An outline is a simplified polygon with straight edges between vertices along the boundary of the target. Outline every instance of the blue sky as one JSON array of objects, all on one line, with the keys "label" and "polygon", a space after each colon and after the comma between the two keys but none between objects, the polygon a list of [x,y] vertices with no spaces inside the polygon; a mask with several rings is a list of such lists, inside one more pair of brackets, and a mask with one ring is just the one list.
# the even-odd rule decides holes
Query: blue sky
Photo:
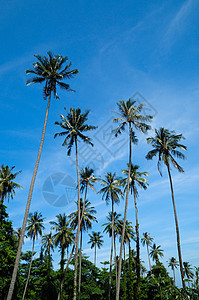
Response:
[{"label": "blue sky", "polygon": [[[186,161],[182,162],[186,174],[179,174],[172,170],[181,237],[183,259],[197,266],[199,262],[198,195],[199,166],[198,159],[198,142],[199,76],[198,65],[199,43],[199,24],[198,15],[199,5],[196,0],[159,2],[155,1],[75,1],[71,2],[46,0],[33,2],[8,0],[0,3],[2,13],[0,18],[1,46],[0,80],[1,88],[0,114],[1,126],[1,163],[16,166],[16,170],[23,170],[17,180],[23,187],[23,191],[17,191],[15,199],[8,204],[8,211],[16,228],[21,226],[30,182],[38,150],[45,111],[46,103],[42,98],[42,86],[38,85],[26,87],[25,83],[27,79],[25,72],[35,60],[34,54],[44,55],[50,50],[56,54],[67,55],[72,62],[72,66],[80,71],[77,77],[69,81],[76,93],[59,92],[60,102],[52,99],[46,135],[30,211],[40,211],[46,218],[46,232],[50,231],[49,220],[53,220],[58,213],[69,213],[76,207],[71,204],[65,207],[58,208],[47,203],[42,194],[43,185],[48,176],[61,172],[68,174],[75,179],[75,164],[66,155],[66,150],[61,146],[62,138],[53,139],[54,135],[58,130],[53,123],[59,119],[58,113],[64,113],[64,108],[77,107],[90,109],[89,123],[100,126],[97,132],[92,134],[97,156],[88,161],[95,166],[97,174],[103,176],[106,171],[116,171],[119,176],[127,161],[128,150],[125,144],[115,151],[106,133],[110,132],[112,125],[111,120],[118,100],[122,99],[126,100],[138,91],[157,112],[152,124],[152,128],[166,127],[186,136],[184,143],[188,146]],[[145,136],[138,135],[140,142],[133,150],[133,162],[139,164],[142,170],[149,172],[149,191],[140,192],[138,207],[141,234],[147,230],[154,237],[154,241],[164,249],[164,264],[172,256],[177,257],[176,240],[173,213],[168,180],[166,172],[160,178],[155,161],[146,161],[145,156],[150,147],[145,140]],[[90,191],[88,198],[96,208],[99,223],[93,226],[93,230],[100,231],[110,207],[106,206],[99,196]],[[109,258],[110,239],[104,235],[104,246],[98,253],[98,262]],[[132,199],[129,200],[128,220],[135,223],[134,210]],[[89,248],[87,235],[84,234],[84,251],[93,259],[93,252]],[[141,247],[142,258],[147,264],[146,249]],[[24,250],[29,250],[32,242],[27,240],[24,245]],[[124,201],[116,209],[123,215]],[[86,162],[83,155],[80,159],[80,166],[84,166]],[[35,249],[40,248],[39,240]],[[54,259],[58,259],[56,251]]]}]

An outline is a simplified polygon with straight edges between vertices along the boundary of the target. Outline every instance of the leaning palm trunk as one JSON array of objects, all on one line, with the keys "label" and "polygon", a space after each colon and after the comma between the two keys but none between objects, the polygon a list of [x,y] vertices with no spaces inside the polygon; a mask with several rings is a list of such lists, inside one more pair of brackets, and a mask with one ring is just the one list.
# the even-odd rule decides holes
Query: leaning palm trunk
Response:
[{"label": "leaning palm trunk", "polygon": [[124,241],[125,230],[127,214],[128,205],[129,189],[130,176],[131,168],[131,147],[132,131],[130,123],[129,126],[129,130],[130,128],[129,137],[129,162],[128,179],[127,183],[126,198],[125,207],[124,220],[122,232],[122,235],[120,249],[120,253],[118,269],[118,276],[116,290],[116,300],[119,300],[120,286],[121,269],[122,263],[122,253]]},{"label": "leaning palm trunk", "polygon": [[182,284],[182,285],[185,290],[186,286],[184,280],[184,276],[182,260],[181,252],[180,239],[179,229],[177,215],[175,203],[174,196],[173,186],[172,181],[170,170],[170,168],[168,164],[167,166],[168,172],[170,183],[172,199],[174,212],[176,228],[177,242],[178,253],[179,259],[180,268]]},{"label": "leaning palm trunk", "polygon": [[[82,246],[82,229],[81,231],[81,235],[80,248],[79,263],[79,279],[78,294],[78,299],[80,300],[81,296],[81,268],[82,254],[82,250],[81,252]],[[87,190],[88,186],[86,184],[85,195],[83,205],[81,218],[80,223],[80,227],[81,225],[81,223],[82,221],[85,208],[85,204],[87,195]]]},{"label": "leaning palm trunk", "polygon": [[124,300],[128,299],[127,298],[127,292],[126,277],[126,262],[125,247],[125,242],[124,244],[124,260],[123,273],[124,287]]},{"label": "leaning palm trunk", "polygon": [[150,273],[151,271],[151,265],[149,252],[148,243],[147,244],[147,251],[149,263]]},{"label": "leaning palm trunk", "polygon": [[80,187],[79,170],[78,158],[77,141],[77,136],[75,139],[76,157],[76,164],[77,172],[78,190],[78,220],[77,237],[76,245],[75,258],[75,264],[74,281],[74,295],[73,299],[76,300],[77,296],[77,273],[78,255],[79,240],[80,226]]},{"label": "leaning palm trunk", "polygon": [[44,123],[41,140],[38,154],[34,170],[31,182],[28,198],[26,208],[23,222],[20,239],[19,241],[17,253],[11,281],[7,298],[7,300],[11,300],[15,285],[18,267],[21,254],[21,251],[23,243],[28,215],[31,202],[34,185],[38,168],[40,160],[42,149],[44,141],[45,133],[46,129],[47,121],[49,110],[50,105],[51,93],[50,94],[48,100]]},{"label": "leaning palm trunk", "polygon": [[33,240],[32,252],[31,259],[29,269],[26,283],[22,299],[23,300],[25,299],[25,296],[29,280],[30,274],[32,264],[34,249],[35,237],[34,235]]},{"label": "leaning palm trunk", "polygon": [[109,284],[108,299],[110,300],[111,298],[111,281],[112,265],[113,249],[114,232],[114,203],[112,198],[112,231],[111,246],[110,262],[109,280]]},{"label": "leaning palm trunk", "polygon": [[136,253],[137,251],[136,260],[136,271],[137,275],[136,290],[136,299],[139,299],[140,293],[140,254],[139,237],[139,231],[138,214],[137,207],[136,194],[135,187],[133,187],[134,199],[135,208],[136,220],[136,227],[135,225],[136,231]]},{"label": "leaning palm trunk", "polygon": [[114,245],[115,259],[115,273],[116,285],[117,287],[117,261],[116,250],[116,246],[115,233],[114,235]]}]

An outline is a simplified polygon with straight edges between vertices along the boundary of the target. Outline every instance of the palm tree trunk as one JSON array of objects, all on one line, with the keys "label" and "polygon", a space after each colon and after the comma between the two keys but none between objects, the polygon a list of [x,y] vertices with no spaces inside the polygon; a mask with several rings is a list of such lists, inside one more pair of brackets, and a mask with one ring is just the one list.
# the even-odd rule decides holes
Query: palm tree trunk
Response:
[{"label": "palm tree trunk", "polygon": [[147,244],[147,251],[149,263],[150,273],[151,271],[151,265],[149,252],[148,243]]},{"label": "palm tree trunk", "polygon": [[87,195],[87,189],[88,187],[86,183],[85,194],[83,205],[81,217],[80,224],[81,231],[79,232],[81,232],[80,243],[80,248],[79,263],[79,279],[78,294],[78,299],[80,300],[81,296],[81,268],[82,252],[81,254],[82,250],[81,252],[82,246],[82,230],[81,225],[83,218],[85,208],[85,204]]},{"label": "palm tree trunk", "polygon": [[51,93],[50,93],[47,106],[42,134],[40,145],[36,162],[32,178],[30,187],[29,192],[24,218],[22,227],[21,234],[19,242],[18,247],[16,258],[11,281],[7,298],[7,300],[11,300],[15,285],[18,267],[21,254],[21,251],[23,243],[28,215],[31,202],[34,185],[38,168],[42,150],[43,145],[44,141],[45,133],[46,129],[47,121],[49,110],[50,105]]},{"label": "palm tree trunk", "polygon": [[34,250],[35,236],[34,234],[33,239],[33,241],[32,252],[30,264],[27,278],[26,283],[24,290],[24,291],[23,295],[22,300],[24,300],[28,284],[29,280],[30,274],[32,263]]},{"label": "palm tree trunk", "polygon": [[[60,299],[62,292],[63,286],[65,279],[66,275],[70,262],[72,258],[73,253],[77,242],[77,237],[78,239],[77,232],[76,234],[73,245],[69,259],[68,259],[64,274],[63,278],[61,282],[60,289],[59,291],[57,300],[61,300]],[[82,215],[80,220],[80,224],[81,224],[83,217],[83,215]]]},{"label": "palm tree trunk", "polygon": [[77,296],[77,273],[78,255],[79,240],[80,226],[80,187],[79,170],[78,156],[77,141],[77,137],[75,137],[75,141],[76,155],[76,164],[77,172],[78,190],[78,220],[77,237],[76,247],[75,256],[75,263],[74,280],[74,295],[73,300],[76,300]]},{"label": "palm tree trunk", "polygon": [[128,292],[129,296],[129,300],[132,300],[133,298],[133,285],[132,270],[132,255],[130,241],[129,239],[129,289],[128,287],[129,294]]},{"label": "palm tree trunk", "polygon": [[116,300],[119,300],[120,286],[121,269],[122,263],[122,253],[124,241],[125,230],[127,214],[128,205],[129,189],[130,174],[131,170],[131,145],[132,131],[130,123],[129,125],[129,161],[128,179],[127,185],[126,200],[125,205],[124,222],[123,226],[121,242],[120,249],[120,253],[118,269],[118,277],[116,289]]},{"label": "palm tree trunk", "polygon": [[3,205],[4,197],[2,193],[0,205],[1,207],[1,211],[0,215],[1,213],[0,220],[0,228],[2,226],[3,212]]},{"label": "palm tree trunk", "polygon": [[136,271],[137,275],[136,290],[136,299],[140,300],[139,299],[140,295],[140,254],[139,237],[139,231],[138,214],[137,206],[136,195],[135,186],[133,186],[134,200],[135,207],[136,221],[136,227],[135,225],[136,231],[136,253],[137,251],[136,260]]},{"label": "palm tree trunk", "polygon": [[64,263],[65,249],[66,248],[62,247],[61,252],[61,260],[60,262],[61,272],[65,271],[64,270]]},{"label": "palm tree trunk", "polygon": [[124,300],[128,299],[127,298],[127,293],[126,278],[126,265],[125,250],[125,242],[124,244],[124,266],[123,270],[124,272],[123,276],[124,280]]},{"label": "palm tree trunk", "polygon": [[114,233],[114,245],[115,259],[115,272],[116,276],[115,274],[116,278],[116,287],[117,285],[117,261],[116,248],[116,238]]},{"label": "palm tree trunk", "polygon": [[182,285],[185,290],[186,286],[184,280],[183,266],[182,262],[181,249],[180,242],[180,238],[178,222],[176,208],[175,204],[174,195],[173,187],[171,175],[169,165],[167,165],[168,172],[170,183],[172,199],[174,212],[176,228],[177,242],[178,253],[179,259],[180,268],[182,284]]},{"label": "palm tree trunk", "polygon": [[110,262],[109,280],[109,284],[108,297],[109,300],[111,299],[111,281],[112,265],[113,249],[114,232],[114,201],[112,198],[112,231],[111,246]]},{"label": "palm tree trunk", "polygon": [[78,299],[80,300],[81,296],[81,269],[82,253],[82,227],[80,230],[80,246],[79,261],[79,280],[78,295]]},{"label": "palm tree trunk", "polygon": [[96,243],[95,245],[95,251],[94,262],[95,267],[96,265]]},{"label": "palm tree trunk", "polygon": [[175,268],[174,266],[173,271],[174,283],[175,286]]}]

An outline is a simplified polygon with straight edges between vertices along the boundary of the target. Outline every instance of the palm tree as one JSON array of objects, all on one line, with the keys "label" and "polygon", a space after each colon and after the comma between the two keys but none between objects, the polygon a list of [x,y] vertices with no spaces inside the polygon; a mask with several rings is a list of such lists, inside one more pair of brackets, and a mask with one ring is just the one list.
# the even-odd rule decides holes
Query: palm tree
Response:
[{"label": "palm tree", "polygon": [[[117,263],[116,246],[116,236],[119,236],[121,229],[121,225],[120,220],[121,214],[116,214],[118,213],[114,212],[114,218],[113,216],[114,222],[114,231],[113,229],[114,235],[114,243],[115,261],[116,278],[117,280]],[[113,228],[112,219],[112,212],[109,212],[109,215],[106,217],[107,219],[109,221],[101,225],[106,227],[104,228],[103,232],[104,232],[109,234],[109,237],[112,237],[112,226]]]},{"label": "palm tree", "polygon": [[58,221],[51,221],[50,224],[54,226],[51,227],[52,230],[55,230],[56,233],[54,234],[53,239],[55,246],[59,246],[60,247],[61,255],[61,259],[60,264],[61,270],[63,273],[64,267],[65,255],[65,251],[72,243],[74,239],[74,235],[69,225],[69,220],[68,222],[67,217],[64,212],[64,214],[59,214],[56,216],[57,220]]},{"label": "palm tree", "polygon": [[44,123],[42,131],[42,135],[38,153],[34,170],[29,191],[27,203],[23,223],[22,228],[22,232],[18,247],[16,259],[7,299],[7,300],[11,300],[17,275],[17,271],[19,263],[21,252],[25,231],[31,200],[35,181],[40,159],[44,140],[47,122],[48,115],[50,104],[51,97],[51,93],[53,93],[55,98],[58,99],[57,92],[57,86],[67,91],[72,91],[69,85],[63,82],[63,80],[71,78],[78,73],[78,69],[70,70],[71,62],[65,65],[68,59],[69,58],[58,55],[54,55],[50,52],[48,52],[48,57],[46,56],[35,55],[37,62],[33,64],[33,69],[26,71],[26,74],[31,74],[34,76],[27,81],[26,85],[29,85],[33,83],[45,83],[44,90],[43,89],[44,99],[48,97],[48,101],[47,106]]},{"label": "palm tree", "polygon": [[175,257],[171,257],[168,262],[168,267],[172,267],[171,268],[173,272],[174,282],[175,285],[175,268],[177,268],[179,264],[177,260],[176,261]]},{"label": "palm tree", "polygon": [[146,232],[144,233],[143,234],[143,238],[141,240],[143,246],[147,245],[145,246],[147,246],[147,251],[149,263],[150,273],[151,271],[151,267],[150,258],[149,251],[149,247],[153,241],[153,239],[154,238],[150,237],[150,233]]},{"label": "palm tree", "polygon": [[[17,242],[19,242],[21,234],[21,228],[17,228],[17,231],[16,229],[14,233],[17,239]],[[27,238],[27,235],[24,235],[25,238]],[[23,243],[24,243],[24,242],[23,241]]]},{"label": "palm tree", "polygon": [[[80,241],[79,260],[79,281],[78,294],[78,296],[80,300],[81,290],[81,267],[82,247],[82,233],[83,231],[87,231],[92,228],[92,222],[97,222],[97,220],[95,216],[92,214],[96,214],[96,210],[92,207],[90,202],[87,200],[83,202],[81,198],[80,199],[80,206],[82,221],[81,219],[80,232]],[[69,215],[69,221],[73,229],[76,229],[78,225],[78,210]],[[78,208],[78,202],[75,202],[77,205]]]},{"label": "palm tree", "polygon": [[120,199],[120,197],[123,197],[123,194],[120,188],[119,187],[119,182],[117,177],[116,179],[116,173],[107,172],[107,174],[105,174],[105,181],[103,178],[101,181],[101,185],[105,186],[98,192],[102,194],[102,200],[103,198],[106,202],[107,205],[111,200],[112,208],[112,215],[111,213],[112,219],[112,231],[111,238],[112,236],[111,245],[110,263],[109,280],[109,284],[108,299],[110,300],[111,298],[111,283],[112,263],[113,250],[114,238],[114,203],[119,203]]},{"label": "palm tree", "polygon": [[[94,170],[91,168],[87,167],[80,169],[80,190],[82,193],[85,192],[84,199],[83,208],[81,208],[81,217],[83,217],[83,212],[84,214],[86,200],[88,189],[89,186],[93,191],[97,192],[96,191],[94,187],[94,183],[95,183],[99,180],[94,174]],[[82,258],[81,247],[81,241],[80,243],[80,247],[79,264],[79,276],[78,295],[78,299],[80,300],[81,296],[81,262]],[[81,234],[80,241],[82,236],[82,231],[80,230],[81,232]]]},{"label": "palm tree", "polygon": [[194,275],[195,274],[191,271],[193,270],[191,266],[188,262],[183,262],[183,265],[184,269],[183,267],[184,274],[187,278],[190,283],[190,280],[193,279]]},{"label": "palm tree", "polygon": [[12,172],[15,167],[14,166],[10,168],[7,166],[1,165],[0,170],[0,205],[1,209],[0,216],[0,226],[2,222],[2,209],[4,201],[7,199],[8,201],[14,197],[16,188],[22,188],[20,185],[15,182],[14,181],[16,177],[22,171],[15,172],[17,173],[12,173]]},{"label": "palm tree", "polygon": [[176,229],[177,240],[177,244],[179,260],[180,267],[181,277],[183,288],[186,288],[184,281],[184,275],[183,270],[181,250],[180,241],[180,237],[178,221],[176,207],[175,203],[173,186],[171,174],[171,165],[173,165],[179,172],[183,173],[184,171],[182,167],[178,164],[174,157],[185,159],[185,155],[177,149],[187,150],[186,146],[179,143],[184,138],[182,134],[176,134],[175,131],[170,131],[164,128],[160,128],[159,130],[155,130],[155,137],[147,138],[147,142],[153,146],[153,148],[146,156],[147,159],[150,160],[158,154],[158,169],[161,176],[162,174],[160,168],[161,162],[163,161],[167,168],[170,184],[172,200],[174,212]]},{"label": "palm tree", "polygon": [[88,243],[91,243],[91,249],[94,248],[95,248],[94,263],[96,267],[96,250],[97,246],[99,250],[100,249],[103,243],[102,237],[104,237],[99,233],[101,232],[96,232],[92,231],[92,234],[89,234],[90,239]]},{"label": "palm tree", "polygon": [[[142,176],[148,176],[148,172],[139,172],[139,166],[131,164],[130,172],[130,176],[129,187],[131,194],[133,194],[134,198],[135,211],[136,221],[136,227],[135,225],[137,239],[136,240],[136,246],[137,258],[136,263],[137,283],[137,298],[139,296],[140,276],[140,254],[139,235],[139,228],[138,217],[137,200],[139,195],[138,193],[137,186],[145,190],[147,189],[148,182],[147,184],[147,179]],[[125,191],[127,189],[128,179],[128,169],[124,169],[126,170],[122,170],[123,175],[125,175],[125,178],[120,180],[121,184],[125,187]]]},{"label": "palm tree", "polygon": [[29,280],[32,263],[33,256],[34,252],[35,239],[39,238],[38,237],[38,236],[42,236],[42,230],[45,228],[43,224],[44,218],[43,218],[41,213],[35,212],[32,214],[31,212],[29,215],[28,224],[26,229],[27,231],[27,236],[31,238],[33,240],[32,251],[31,259],[29,269],[26,283],[22,299],[23,300],[25,297],[26,292]]},{"label": "palm tree", "polygon": [[159,257],[163,257],[164,256],[163,251],[160,247],[162,246],[158,245],[160,246],[156,246],[155,242],[151,248],[150,255],[152,258],[154,262],[155,260],[156,264],[159,262]]},{"label": "palm tree", "polygon": [[122,255],[124,239],[125,230],[127,214],[128,205],[129,187],[130,180],[131,164],[131,156],[132,142],[136,143],[137,141],[134,130],[135,129],[145,134],[151,128],[148,123],[152,120],[152,116],[148,115],[142,115],[143,111],[143,105],[142,103],[136,106],[136,101],[130,99],[127,101],[121,100],[117,103],[119,111],[120,112],[116,113],[120,116],[112,121],[119,124],[114,130],[116,138],[120,134],[125,130],[127,125],[129,129],[129,164],[128,177],[126,193],[126,197],[124,217],[124,226],[123,228],[120,249],[119,263],[118,270],[118,277],[116,289],[116,300],[119,300],[120,284],[121,269],[122,261]]},{"label": "palm tree", "polygon": [[48,256],[49,259],[51,254],[50,253],[51,250],[54,251],[54,240],[51,232],[42,236],[42,246],[44,250],[45,248],[45,254],[49,255]]},{"label": "palm tree", "polygon": [[[79,169],[78,152],[78,148],[77,146],[79,141],[78,138],[88,144],[93,145],[90,138],[83,134],[87,131],[93,130],[97,128],[96,126],[92,126],[85,123],[89,113],[89,109],[85,113],[81,113],[81,108],[73,109],[75,108],[70,108],[70,112],[68,112],[66,117],[60,114],[61,122],[56,121],[55,124],[60,126],[64,131],[55,134],[55,136],[66,136],[62,145],[68,148],[67,154],[70,155],[73,146],[75,143],[76,161],[77,176],[78,198],[78,225],[75,242],[76,246],[75,257],[75,262],[74,283],[75,281],[74,290],[74,300],[76,300],[77,278],[77,270],[78,248],[79,243],[80,223],[80,182]],[[58,299],[60,297],[58,294]]]}]

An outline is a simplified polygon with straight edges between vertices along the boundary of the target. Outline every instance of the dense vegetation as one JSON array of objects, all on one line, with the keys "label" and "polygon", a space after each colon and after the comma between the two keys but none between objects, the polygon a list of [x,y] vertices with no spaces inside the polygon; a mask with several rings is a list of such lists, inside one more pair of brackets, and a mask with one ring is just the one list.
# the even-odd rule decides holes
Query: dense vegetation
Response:
[{"label": "dense vegetation", "polygon": [[[77,186],[78,196],[76,200],[77,210],[67,216],[63,213],[56,216],[56,221],[50,222],[51,232],[44,234],[44,216],[39,212],[29,212],[34,185],[44,140],[51,95],[58,99],[57,86],[70,91],[70,86],[62,81],[72,77],[78,73],[78,69],[70,70],[71,63],[65,65],[67,58],[49,53],[47,57],[36,56],[38,61],[33,64],[33,70],[27,70],[27,74],[33,74],[33,78],[27,81],[27,85],[34,83],[44,83],[44,99],[48,98],[47,108],[40,146],[31,184],[22,228],[14,232],[12,223],[6,211],[5,201],[14,198],[15,190],[22,187],[15,182],[19,172],[13,173],[14,167],[1,165],[0,174],[0,292],[1,299],[78,299],[138,299],[199,299],[199,268],[193,269],[188,262],[182,262],[182,251],[180,241],[180,232],[175,204],[174,189],[171,170],[171,165],[180,172],[185,172],[176,160],[186,158],[182,151],[187,149],[181,142],[184,136],[164,128],[156,129],[153,137],[146,138],[152,148],[145,157],[150,160],[157,156],[158,160],[158,170],[161,174],[160,164],[164,164],[168,173],[175,220],[175,227],[177,240],[178,258],[171,257],[165,267],[160,260],[164,254],[163,250],[153,239],[148,232],[140,233],[139,226],[138,205],[137,201],[140,188],[146,190],[148,186],[147,178],[149,174],[141,169],[132,158],[132,149],[139,141],[136,134],[145,134],[150,130],[153,117],[144,113],[143,106],[132,99],[126,101],[122,100],[117,103],[118,110],[113,121],[116,125],[113,133],[116,137],[127,130],[129,138],[128,145],[129,153],[126,164],[118,177],[114,170],[105,173],[104,178],[99,178],[93,169],[88,166],[79,166],[78,147],[80,142],[94,146],[89,136],[90,130],[96,130],[96,126],[87,124],[89,111],[82,112],[81,108],[71,108],[66,111],[66,115],[60,115],[60,121],[55,122],[59,131],[55,136],[60,138],[63,146],[67,147],[68,156],[74,149],[76,160]],[[105,224],[100,224],[104,233],[109,235],[111,243],[109,261],[101,262],[101,268],[97,268],[97,250],[103,247],[103,233],[93,231],[89,233],[89,243],[94,252],[94,265],[84,253],[82,242],[82,236],[92,229],[92,224],[99,221],[95,218],[96,210],[87,197],[89,188],[98,194],[107,204],[111,203],[111,209]],[[127,220],[127,213],[129,196],[133,197],[135,210],[135,225]],[[53,264],[52,253],[55,247],[59,247],[60,255],[60,270],[53,270]],[[146,269],[140,255],[140,243],[147,248],[149,270]],[[21,252],[25,234],[32,240],[32,250],[25,253]],[[115,203],[119,203],[123,197],[125,200],[124,218],[115,211]],[[182,288],[178,288],[175,283],[175,272],[178,266],[181,274]],[[34,251],[35,240],[41,236],[41,248],[39,254]],[[166,267],[171,268],[173,272],[173,279],[169,275]],[[120,244],[120,251],[116,254],[116,243]],[[96,182],[100,188],[96,190]]]}]

